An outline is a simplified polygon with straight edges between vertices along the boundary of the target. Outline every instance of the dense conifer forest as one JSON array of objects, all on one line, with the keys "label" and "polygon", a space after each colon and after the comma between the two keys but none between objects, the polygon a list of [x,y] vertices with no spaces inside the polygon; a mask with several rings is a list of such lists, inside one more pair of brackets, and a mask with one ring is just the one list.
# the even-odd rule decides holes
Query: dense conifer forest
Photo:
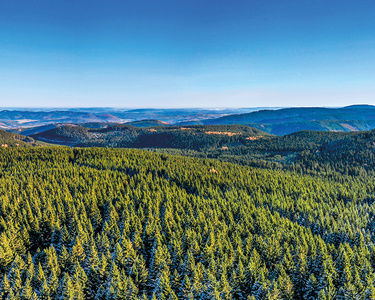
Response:
[{"label": "dense conifer forest", "polygon": [[203,125],[181,126],[160,126],[145,128],[138,128],[128,125],[106,125],[102,128],[99,123],[93,128],[86,124],[85,126],[63,125],[31,136],[40,141],[78,147],[110,147],[145,148],[157,152],[204,158],[213,158],[221,160],[254,167],[298,170],[302,172],[330,172],[336,171],[346,174],[358,173],[361,168],[371,172],[375,166],[375,130],[358,132],[339,132],[301,131],[282,136],[274,136],[255,128],[243,125]]},{"label": "dense conifer forest", "polygon": [[259,168],[215,160],[154,153],[141,150],[127,149],[44,147],[31,148],[9,147],[0,151],[0,270],[1,274],[0,297],[6,299],[375,299],[375,231],[374,206],[375,178],[371,166],[371,149],[363,150],[362,157],[368,159],[368,166],[349,164],[356,159],[347,160],[350,149],[334,156],[320,156],[313,161],[308,158],[311,153],[300,156],[299,167],[275,168]]}]

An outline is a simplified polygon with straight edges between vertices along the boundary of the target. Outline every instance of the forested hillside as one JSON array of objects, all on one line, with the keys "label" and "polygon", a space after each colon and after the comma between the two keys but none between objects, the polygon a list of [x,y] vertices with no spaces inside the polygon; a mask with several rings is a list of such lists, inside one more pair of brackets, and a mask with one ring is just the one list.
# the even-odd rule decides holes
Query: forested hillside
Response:
[{"label": "forested hillside", "polygon": [[1,297],[11,299],[234,299],[375,299],[374,279],[375,257],[374,207],[375,179],[371,172],[366,170],[358,175],[343,175],[337,178],[325,174],[311,176],[288,171],[259,169],[224,162],[158,154],[137,150],[92,148],[87,149],[56,147],[40,148],[5,148],[0,151],[1,174],[0,179],[0,247]]},{"label": "forested hillside", "polygon": [[370,131],[356,132],[333,132],[303,131],[283,136],[256,136],[252,138],[242,139],[237,143],[225,144],[221,147],[202,148],[202,150],[195,150],[191,148],[177,149],[150,149],[151,151],[173,154],[205,158],[213,158],[225,161],[269,169],[279,169],[292,170],[301,173],[307,173],[320,175],[328,173],[337,175],[344,174],[348,175],[359,174],[362,172],[373,172],[375,169],[375,130]]},{"label": "forested hillside", "polygon": [[89,147],[91,146],[110,147],[143,148],[158,152],[204,158],[213,158],[225,161],[264,168],[277,168],[298,170],[302,172],[338,171],[347,174],[358,173],[361,169],[372,170],[375,166],[375,131],[343,132],[302,131],[282,136],[273,136],[258,129],[243,125],[204,125],[182,126],[160,126],[144,128],[138,128],[127,125],[107,125],[92,123],[84,126],[70,125],[64,125],[32,135],[37,140],[64,145]]},{"label": "forested hillside", "polygon": [[23,147],[36,146],[42,144],[32,139],[34,138],[24,136],[17,134],[11,133],[0,129],[0,146],[1,148],[14,147]]},{"label": "forested hillside", "polygon": [[90,146],[111,147],[146,148],[169,148],[197,150],[201,151],[225,146],[242,144],[251,138],[258,137],[269,136],[270,135],[258,129],[245,126],[228,125],[196,126],[161,126],[146,128],[140,128],[128,125],[110,125],[103,128],[73,125],[63,125],[52,129],[31,135],[34,138],[46,142],[74,146],[81,146],[86,147]]}]

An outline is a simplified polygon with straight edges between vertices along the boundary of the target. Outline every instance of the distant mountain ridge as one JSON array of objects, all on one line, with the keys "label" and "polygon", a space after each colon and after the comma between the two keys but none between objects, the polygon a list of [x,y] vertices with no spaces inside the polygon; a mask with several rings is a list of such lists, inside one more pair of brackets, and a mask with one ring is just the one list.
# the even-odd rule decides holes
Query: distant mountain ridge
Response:
[{"label": "distant mountain ridge", "polygon": [[295,108],[286,108],[274,110],[263,110],[242,114],[235,114],[212,119],[203,120],[199,122],[189,122],[180,124],[228,125],[227,124],[247,125],[258,128],[267,132],[278,135],[283,135],[302,130],[335,131],[345,131],[343,132],[370,130],[375,128],[375,106],[367,105],[354,105],[340,108],[307,107]]},{"label": "distant mountain ridge", "polygon": [[375,106],[369,105],[354,105],[340,108],[308,107],[280,108],[259,109],[255,108],[227,109],[136,109],[130,110],[110,108],[55,110],[38,111],[34,110],[6,110],[0,111],[0,128],[21,134],[30,135],[39,133],[43,131],[67,124],[73,124],[89,128],[102,128],[119,124],[123,124],[141,128],[161,126],[213,125],[244,125],[256,128],[275,135],[284,135],[303,130],[326,131],[341,131],[345,132],[371,130],[375,128]]},{"label": "distant mountain ridge", "polygon": [[[190,121],[197,121],[205,119],[210,119],[235,113],[241,113],[259,110],[258,108],[239,108],[217,109],[188,108],[174,109],[150,109],[152,108],[136,109],[108,108],[91,108],[47,109],[24,109],[5,109],[0,112],[0,128],[6,129],[10,129],[41,126],[60,123],[60,124],[95,123],[120,123],[137,122],[143,120],[154,120],[154,122],[161,122],[174,123]],[[162,123],[158,125],[166,125]]]}]

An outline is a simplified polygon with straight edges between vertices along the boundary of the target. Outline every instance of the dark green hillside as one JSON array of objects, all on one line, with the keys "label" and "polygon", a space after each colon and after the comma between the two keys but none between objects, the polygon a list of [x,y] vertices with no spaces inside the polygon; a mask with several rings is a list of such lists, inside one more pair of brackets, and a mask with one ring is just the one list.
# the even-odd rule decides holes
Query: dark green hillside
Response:
[{"label": "dark green hillside", "polygon": [[224,147],[232,145],[240,145],[246,143],[247,139],[253,137],[266,136],[270,135],[257,129],[246,126],[218,126],[214,125],[210,126],[172,126],[143,128],[139,128],[124,124],[125,125],[114,125],[101,128],[90,128],[73,125],[66,125],[33,135],[32,136],[36,139],[47,142],[75,146],[125,147],[146,148],[172,148],[198,150],[200,151],[213,148]]},{"label": "dark green hillside", "polygon": [[216,149],[224,147],[241,145],[245,143],[247,138],[268,136],[268,134],[256,129],[245,126],[171,126],[162,128],[161,127],[151,128],[149,132],[140,136],[137,141],[133,145],[134,147],[151,148],[167,148],[186,149],[200,151],[207,151],[212,149]]},{"label": "dark green hillside", "polygon": [[58,126],[52,129],[38,133],[32,136],[42,141],[53,143],[70,145],[74,145],[78,141],[87,139],[88,135],[89,129],[85,127],[74,125],[61,125],[63,126]]},{"label": "dark green hillside", "polygon": [[342,176],[337,180],[276,170],[261,170],[222,162],[148,153],[140,150],[108,149],[51,148],[7,149],[0,152],[0,198],[0,292],[2,298],[15,299],[250,299],[323,299],[374,299],[375,259],[374,204],[375,178],[367,174],[359,176]]}]

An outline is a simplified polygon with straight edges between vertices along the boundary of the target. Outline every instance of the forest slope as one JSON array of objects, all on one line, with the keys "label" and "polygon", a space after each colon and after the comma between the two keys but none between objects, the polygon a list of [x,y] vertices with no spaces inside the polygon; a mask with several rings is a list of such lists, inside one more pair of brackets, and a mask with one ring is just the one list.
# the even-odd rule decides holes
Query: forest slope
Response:
[{"label": "forest slope", "polygon": [[0,179],[0,270],[1,274],[0,291],[2,298],[47,298],[152,299],[247,299],[248,295],[260,299],[355,299],[371,299],[375,297],[374,281],[375,237],[373,196],[375,192],[374,176],[342,176],[339,181],[287,172],[256,169],[217,161],[179,157],[136,150],[114,149],[50,148],[6,149],[0,153],[1,174]]}]

